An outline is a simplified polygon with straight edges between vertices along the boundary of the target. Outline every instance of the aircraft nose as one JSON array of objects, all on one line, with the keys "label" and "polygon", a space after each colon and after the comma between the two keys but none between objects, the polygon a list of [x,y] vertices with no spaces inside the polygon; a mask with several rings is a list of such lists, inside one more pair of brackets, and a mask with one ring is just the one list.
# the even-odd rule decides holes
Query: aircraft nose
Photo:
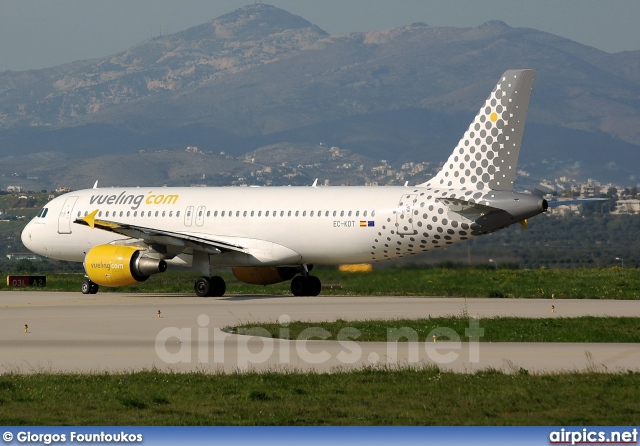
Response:
[{"label": "aircraft nose", "polygon": [[29,222],[22,231],[21,235],[21,239],[24,246],[28,249],[34,252],[34,224],[31,222]]}]

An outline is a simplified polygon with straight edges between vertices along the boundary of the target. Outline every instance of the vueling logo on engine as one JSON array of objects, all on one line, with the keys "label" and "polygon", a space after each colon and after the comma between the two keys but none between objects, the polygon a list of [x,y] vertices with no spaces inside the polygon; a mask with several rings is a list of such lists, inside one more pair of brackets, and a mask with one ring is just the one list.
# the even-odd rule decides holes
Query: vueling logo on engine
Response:
[{"label": "vueling logo on engine", "polygon": [[92,195],[90,198],[90,204],[96,204],[100,205],[105,204],[113,204],[117,205],[122,204],[127,205],[131,205],[131,210],[137,210],[143,202],[150,205],[171,204],[176,204],[179,197],[179,195],[175,194],[166,195],[149,192],[146,197],[143,194],[137,195],[128,194],[124,191],[118,195],[112,194],[114,195]]},{"label": "vueling logo on engine", "polygon": [[98,263],[91,263],[91,267],[95,269],[106,269],[107,271],[114,270],[120,270],[124,269],[124,265],[121,263],[110,263],[101,261]]}]

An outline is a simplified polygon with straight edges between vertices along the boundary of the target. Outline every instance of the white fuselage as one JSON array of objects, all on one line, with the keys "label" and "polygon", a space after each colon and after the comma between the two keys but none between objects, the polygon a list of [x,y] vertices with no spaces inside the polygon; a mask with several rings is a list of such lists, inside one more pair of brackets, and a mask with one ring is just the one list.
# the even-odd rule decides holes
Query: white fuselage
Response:
[{"label": "white fuselage", "polygon": [[[126,243],[127,237],[77,224],[73,221],[98,209],[96,218],[147,228],[151,228],[239,245],[247,249],[243,252],[226,252],[208,255],[212,266],[259,266],[374,262],[417,254],[471,238],[470,221],[459,214],[451,212],[441,198],[442,190],[438,191],[439,200],[430,188],[422,187],[249,187],[223,188],[105,188],[81,190],[60,196],[48,203],[46,215],[34,218],[23,231],[22,242],[32,251],[51,258],[82,262],[87,251],[94,246],[111,243]],[[167,262],[190,266],[189,250],[185,251]]]}]

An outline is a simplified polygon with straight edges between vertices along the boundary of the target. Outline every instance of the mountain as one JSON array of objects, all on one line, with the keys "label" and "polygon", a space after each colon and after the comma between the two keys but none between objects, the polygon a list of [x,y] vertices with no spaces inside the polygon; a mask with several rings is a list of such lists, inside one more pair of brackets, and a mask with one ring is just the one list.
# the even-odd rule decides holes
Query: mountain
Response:
[{"label": "mountain", "polygon": [[175,34],[154,38],[114,56],[62,65],[41,70],[0,73],[0,162],[12,155],[30,156],[42,152],[59,152],[68,158],[67,169],[73,169],[79,159],[197,146],[202,150],[239,156],[259,148],[285,142],[303,146],[323,142],[344,148],[372,160],[386,159],[393,163],[444,161],[502,72],[510,68],[537,68],[520,166],[538,177],[571,176],[634,184],[640,162],[640,51],[609,54],[551,34],[492,21],[475,28],[442,28],[419,23],[386,30],[332,36],[300,17],[273,6],[259,4],[247,6],[203,24]]}]

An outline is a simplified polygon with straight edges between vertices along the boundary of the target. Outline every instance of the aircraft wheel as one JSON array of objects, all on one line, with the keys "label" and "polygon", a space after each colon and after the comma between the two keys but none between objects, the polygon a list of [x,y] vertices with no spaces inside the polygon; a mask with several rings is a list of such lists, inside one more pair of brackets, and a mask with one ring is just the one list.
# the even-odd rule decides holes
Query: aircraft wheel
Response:
[{"label": "aircraft wheel", "polygon": [[214,297],[219,297],[224,295],[226,291],[226,284],[223,278],[219,276],[214,276],[210,278],[211,290],[210,288],[209,296]]},{"label": "aircraft wheel", "polygon": [[99,286],[91,281],[89,280],[83,280],[81,284],[81,290],[82,294],[95,294],[99,291]]},{"label": "aircraft wheel", "polygon": [[291,284],[291,291],[293,295],[298,296],[305,296],[307,289],[307,281],[305,277],[301,276],[297,276],[292,279]]},{"label": "aircraft wheel", "polygon": [[196,295],[200,297],[209,297],[212,289],[212,285],[211,278],[204,276],[202,276],[195,281],[194,288]]},{"label": "aircraft wheel", "polygon": [[318,277],[314,276],[308,276],[306,285],[307,291],[306,295],[309,296],[317,296],[320,294],[321,288],[321,282]]}]

